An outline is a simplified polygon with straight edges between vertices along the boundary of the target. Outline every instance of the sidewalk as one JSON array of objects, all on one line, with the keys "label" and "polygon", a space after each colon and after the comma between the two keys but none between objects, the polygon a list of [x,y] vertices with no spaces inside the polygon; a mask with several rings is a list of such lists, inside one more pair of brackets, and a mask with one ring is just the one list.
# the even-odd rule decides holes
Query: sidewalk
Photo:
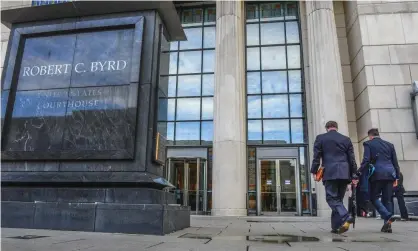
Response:
[{"label": "sidewalk", "polygon": [[385,234],[380,232],[382,220],[358,218],[356,227],[343,235],[330,234],[330,224],[327,219],[314,217],[224,217],[192,216],[191,223],[193,227],[164,236],[155,236],[63,231],[23,229],[2,229],[2,251],[138,251],[210,251],[221,250],[234,251],[305,250],[319,250],[323,251],[334,250],[354,250],[363,251],[386,250],[399,250],[406,251],[418,250],[418,222],[395,222],[393,226],[393,234]]}]

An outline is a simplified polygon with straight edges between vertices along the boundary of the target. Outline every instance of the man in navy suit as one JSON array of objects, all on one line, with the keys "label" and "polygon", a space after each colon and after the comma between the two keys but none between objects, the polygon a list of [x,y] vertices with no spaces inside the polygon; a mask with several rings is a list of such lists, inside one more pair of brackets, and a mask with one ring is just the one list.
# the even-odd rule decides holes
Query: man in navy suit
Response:
[{"label": "man in navy suit", "polygon": [[[381,230],[383,232],[392,232],[391,224],[395,221],[392,210],[392,200],[393,188],[399,178],[399,167],[395,150],[394,145],[380,138],[378,129],[374,128],[368,131],[369,141],[363,143],[364,149],[363,161],[358,172],[360,174],[364,172],[367,173],[373,164],[374,168],[374,173],[370,176],[371,186],[371,191],[370,193],[371,201],[384,220],[384,224]],[[382,194],[381,200],[379,200],[379,195]]]},{"label": "man in navy suit", "polygon": [[314,145],[314,154],[311,168],[311,172],[316,180],[315,175],[320,167],[320,161],[322,158],[322,165],[324,169],[324,173],[322,179],[325,186],[326,194],[326,201],[332,210],[331,221],[332,233],[342,233],[347,231],[353,222],[353,220],[343,203],[343,199],[346,191],[347,185],[353,181],[353,183],[357,184],[357,167],[352,143],[349,137],[343,135],[338,132],[338,124],[334,121],[328,121],[325,126],[327,133],[323,134],[317,136]]}]

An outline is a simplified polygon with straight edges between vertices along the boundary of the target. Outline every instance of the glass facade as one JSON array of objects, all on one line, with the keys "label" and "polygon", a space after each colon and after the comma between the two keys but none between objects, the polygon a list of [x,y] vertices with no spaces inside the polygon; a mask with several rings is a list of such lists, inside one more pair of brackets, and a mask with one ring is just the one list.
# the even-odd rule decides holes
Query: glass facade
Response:
[{"label": "glass facade", "polygon": [[167,43],[163,41],[160,69],[160,78],[159,83],[160,89],[159,102],[158,131],[166,136],[170,145],[186,146],[203,145],[211,145],[213,138],[213,106],[214,84],[215,44],[215,25],[216,17],[215,6],[207,7],[180,9],[179,12],[184,30],[188,40],[184,41]]},{"label": "glass facade", "polygon": [[[291,148],[298,147],[298,164],[299,175],[295,176],[299,183],[298,193],[300,206],[300,214],[311,214],[311,200],[308,168],[305,163],[308,158],[307,153],[307,133],[302,69],[301,40],[299,24],[298,7],[297,2],[268,2],[266,3],[246,3],[246,67],[247,117],[248,171],[248,214],[259,214],[263,211],[284,212],[292,205],[296,204],[296,197],[288,198],[279,192],[276,199],[277,189],[284,189],[290,187],[292,182],[274,182],[274,179],[266,174],[267,169],[273,173],[277,174],[277,178],[283,179],[283,172],[292,171],[282,163],[284,159],[278,158],[276,164],[274,159],[266,160],[257,157],[257,147],[272,146]],[[269,198],[264,195],[263,190],[274,191]],[[276,170],[277,167],[266,168],[268,163],[274,166],[282,166]],[[274,187],[274,183],[284,183],[278,187]]]},{"label": "glass facade", "polygon": [[303,94],[301,56],[301,48],[299,31],[298,8],[297,3],[291,2],[271,2],[267,3],[246,4],[246,46],[247,92],[248,144],[302,144],[306,142],[305,123],[305,115],[303,103]]}]

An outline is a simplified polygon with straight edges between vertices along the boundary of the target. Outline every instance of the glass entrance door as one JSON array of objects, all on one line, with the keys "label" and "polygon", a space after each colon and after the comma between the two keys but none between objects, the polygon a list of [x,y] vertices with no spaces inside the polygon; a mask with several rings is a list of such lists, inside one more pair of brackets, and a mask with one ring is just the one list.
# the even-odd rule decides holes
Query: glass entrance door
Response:
[{"label": "glass entrance door", "polygon": [[206,214],[208,208],[207,203],[207,197],[208,193],[207,188],[207,160],[200,158],[194,158],[192,159],[168,159],[168,167],[166,172],[166,176],[169,181],[177,187],[174,192],[176,196],[177,204],[186,206],[190,206],[192,214]]},{"label": "glass entrance door", "polygon": [[261,215],[267,215],[288,214],[295,215],[297,211],[298,196],[296,180],[296,159],[275,159],[271,160],[259,160],[259,199],[259,211]]}]

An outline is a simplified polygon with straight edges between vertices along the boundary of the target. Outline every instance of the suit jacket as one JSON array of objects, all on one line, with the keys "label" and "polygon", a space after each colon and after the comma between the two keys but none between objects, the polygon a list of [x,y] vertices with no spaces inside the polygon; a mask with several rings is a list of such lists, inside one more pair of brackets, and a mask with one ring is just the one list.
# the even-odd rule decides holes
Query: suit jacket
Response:
[{"label": "suit jacket", "polygon": [[360,173],[367,172],[369,165],[373,160],[375,168],[374,174],[369,178],[373,181],[380,180],[394,180],[399,178],[399,167],[395,149],[394,145],[380,138],[377,137],[373,139],[363,143],[364,149],[364,153],[362,162],[359,171]]},{"label": "suit jacket", "polygon": [[332,180],[346,180],[348,181],[352,179],[352,175],[357,172],[357,167],[352,143],[349,137],[343,135],[336,131],[332,130],[328,132],[317,136],[314,145],[314,154],[311,169],[311,173],[316,174],[320,166],[320,161],[322,158],[322,165],[324,169],[323,181]]}]

